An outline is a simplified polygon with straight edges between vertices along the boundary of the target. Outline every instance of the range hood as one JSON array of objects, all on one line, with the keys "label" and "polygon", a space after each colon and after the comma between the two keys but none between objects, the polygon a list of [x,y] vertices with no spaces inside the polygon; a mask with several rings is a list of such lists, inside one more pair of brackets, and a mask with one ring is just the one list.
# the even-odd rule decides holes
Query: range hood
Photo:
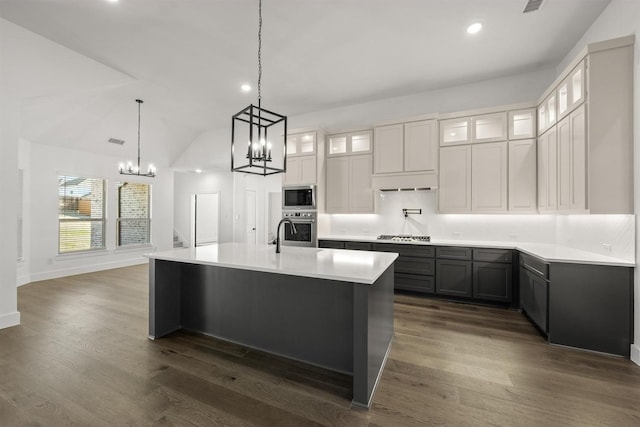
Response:
[{"label": "range hood", "polygon": [[414,174],[395,174],[373,175],[372,178],[372,189],[380,191],[419,191],[436,190],[438,182],[437,173],[416,173]]}]

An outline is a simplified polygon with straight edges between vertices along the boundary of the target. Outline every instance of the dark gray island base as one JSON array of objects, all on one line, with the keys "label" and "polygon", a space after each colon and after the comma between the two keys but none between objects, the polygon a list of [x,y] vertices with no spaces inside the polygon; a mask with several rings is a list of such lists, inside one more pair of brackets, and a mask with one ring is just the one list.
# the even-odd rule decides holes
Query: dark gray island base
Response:
[{"label": "dark gray island base", "polygon": [[392,263],[373,284],[367,284],[217,266],[151,258],[149,264],[149,338],[156,339],[180,329],[195,331],[267,352],[352,375],[353,379],[353,404],[369,408],[375,388],[383,370],[393,337],[393,300],[394,272]]}]

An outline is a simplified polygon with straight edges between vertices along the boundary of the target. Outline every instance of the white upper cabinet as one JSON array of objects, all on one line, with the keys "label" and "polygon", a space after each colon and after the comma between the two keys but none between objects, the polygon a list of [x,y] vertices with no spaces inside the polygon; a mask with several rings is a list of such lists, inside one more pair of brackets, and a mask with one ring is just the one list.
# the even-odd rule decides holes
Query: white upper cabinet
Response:
[{"label": "white upper cabinet", "polygon": [[381,126],[375,127],[374,148],[374,174],[414,172],[437,172],[437,151],[438,147],[437,134],[437,120],[424,120],[420,121]]},{"label": "white upper cabinet", "polygon": [[437,136],[437,120],[426,120],[422,121],[404,123],[404,171],[409,172],[425,171],[432,172],[437,172],[438,145]]},{"label": "white upper cabinet", "polygon": [[557,118],[556,99],[556,95],[555,91],[546,98],[538,108],[538,132],[541,133],[547,130],[552,126],[556,124]]},{"label": "white upper cabinet", "polygon": [[392,124],[394,125],[379,126],[375,128],[374,143],[374,174],[389,173],[396,173],[404,171],[404,124]]},{"label": "white upper cabinet", "polygon": [[472,142],[484,142],[503,141],[507,139],[507,112],[501,112],[474,116],[471,120],[473,133],[472,138]]},{"label": "white upper cabinet", "polygon": [[327,157],[344,155],[359,154],[364,154],[372,152],[372,133],[369,129],[365,131],[331,135],[327,136]]},{"label": "white upper cabinet", "polygon": [[558,170],[558,164],[557,160],[558,156],[557,143],[557,129],[553,128],[541,135],[538,139],[537,159],[538,203],[538,208],[541,212],[557,210]]},{"label": "white upper cabinet", "polygon": [[364,154],[365,155],[341,156],[327,159],[326,165],[327,169],[326,178],[326,213],[373,213],[374,209],[372,183],[372,154]]},{"label": "white upper cabinet", "polygon": [[508,150],[507,141],[473,145],[471,146],[472,152],[471,172],[472,180],[472,212],[503,212],[507,211],[508,181],[507,169],[508,155],[507,157]]},{"label": "white upper cabinet", "polygon": [[509,211],[526,212],[535,212],[537,208],[537,197],[536,190],[537,186],[536,155],[536,139],[529,139],[527,140],[517,140],[509,142],[508,151],[508,197]]},{"label": "white upper cabinet", "polygon": [[440,120],[440,146],[466,144],[471,142],[471,118],[454,118],[456,119]]},{"label": "white upper cabinet", "polygon": [[581,104],[585,98],[585,73],[584,60],[578,64],[560,84],[557,89],[558,105],[558,120],[563,118]]},{"label": "white upper cabinet", "polygon": [[461,146],[444,147],[440,149],[440,169],[439,174],[438,207],[439,211],[443,213],[466,213],[471,212],[471,196],[472,180],[471,173],[472,167],[471,163],[472,159],[471,145],[459,145]]},{"label": "white upper cabinet", "polygon": [[535,138],[537,129],[536,126],[536,109],[533,108],[523,110],[509,111],[508,115],[509,137],[510,140],[521,139],[528,139]]},{"label": "white upper cabinet", "polygon": [[287,135],[287,155],[292,156],[307,155],[316,154],[316,132],[307,132],[305,133],[301,133],[291,134]]}]

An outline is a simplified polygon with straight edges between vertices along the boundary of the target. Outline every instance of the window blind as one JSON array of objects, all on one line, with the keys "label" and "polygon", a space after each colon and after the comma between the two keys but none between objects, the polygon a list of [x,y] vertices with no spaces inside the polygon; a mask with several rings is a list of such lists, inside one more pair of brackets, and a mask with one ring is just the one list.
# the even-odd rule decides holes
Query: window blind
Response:
[{"label": "window blind", "polygon": [[59,242],[58,253],[87,251],[105,248],[104,230],[105,232],[105,181],[101,179],[64,175],[58,175],[59,195]]}]

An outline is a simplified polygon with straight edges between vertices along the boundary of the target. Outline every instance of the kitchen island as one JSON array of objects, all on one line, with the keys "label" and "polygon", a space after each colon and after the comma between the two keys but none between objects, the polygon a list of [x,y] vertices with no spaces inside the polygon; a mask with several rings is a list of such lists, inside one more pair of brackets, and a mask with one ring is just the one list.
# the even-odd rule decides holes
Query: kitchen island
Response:
[{"label": "kitchen island", "polygon": [[395,253],[364,252],[313,248],[283,247],[281,254],[276,254],[274,246],[225,243],[208,246],[178,249],[149,254],[149,339],[157,339],[180,329],[200,332],[214,337],[347,374],[353,377],[353,404],[368,407],[385,364],[393,337],[393,298]]}]

